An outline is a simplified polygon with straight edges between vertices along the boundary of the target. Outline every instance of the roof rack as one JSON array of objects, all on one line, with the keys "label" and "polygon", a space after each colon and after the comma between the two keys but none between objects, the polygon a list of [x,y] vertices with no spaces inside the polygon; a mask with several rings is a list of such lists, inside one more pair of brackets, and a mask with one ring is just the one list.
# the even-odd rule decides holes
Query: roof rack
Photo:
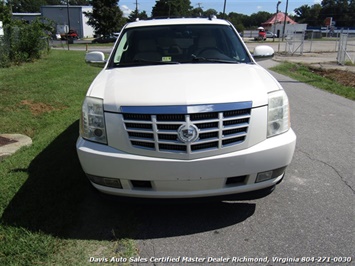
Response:
[{"label": "roof rack", "polygon": [[217,16],[213,14],[209,15],[208,18],[209,20],[216,19],[217,19]]},{"label": "roof rack", "polygon": [[162,16],[152,17],[144,19],[144,20],[148,20],[163,19],[183,19],[200,18],[207,18],[209,20],[218,19],[217,16],[212,14],[213,15],[205,16],[194,16],[188,17],[190,16],[185,17],[179,16]]}]

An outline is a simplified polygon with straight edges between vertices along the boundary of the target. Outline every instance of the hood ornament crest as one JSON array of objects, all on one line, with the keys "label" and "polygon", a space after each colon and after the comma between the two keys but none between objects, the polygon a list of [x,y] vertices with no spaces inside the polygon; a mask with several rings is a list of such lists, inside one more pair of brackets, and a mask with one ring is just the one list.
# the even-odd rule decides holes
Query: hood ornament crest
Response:
[{"label": "hood ornament crest", "polygon": [[178,137],[179,140],[185,143],[189,143],[193,142],[197,140],[199,136],[199,130],[196,125],[186,123],[180,126],[177,131]]}]

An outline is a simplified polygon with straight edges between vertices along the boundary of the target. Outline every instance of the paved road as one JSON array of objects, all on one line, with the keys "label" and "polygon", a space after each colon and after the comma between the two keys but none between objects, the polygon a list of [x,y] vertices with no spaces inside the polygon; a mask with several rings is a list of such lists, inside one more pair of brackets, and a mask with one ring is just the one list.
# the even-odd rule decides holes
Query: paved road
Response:
[{"label": "paved road", "polygon": [[[298,137],[296,151],[292,163],[289,167],[285,181],[280,184],[272,194],[264,198],[250,201],[225,202],[195,205],[149,206],[140,210],[138,220],[140,225],[136,238],[140,256],[144,258],[154,257],[163,260],[173,260],[180,257],[180,265],[183,256],[192,259],[199,258],[206,263],[209,257],[226,259],[230,261],[218,265],[230,265],[233,258],[267,258],[268,262],[262,262],[257,265],[281,265],[272,261],[276,257],[287,259],[307,257],[326,257],[353,256],[355,251],[354,234],[354,191],[355,187],[354,174],[354,125],[355,109],[354,102],[293,80],[284,76],[273,73],[288,93],[292,110],[292,126]],[[241,265],[256,265],[255,263],[244,263]],[[155,265],[163,265],[167,263],[155,263]],[[269,61],[266,66],[273,62]]]}]

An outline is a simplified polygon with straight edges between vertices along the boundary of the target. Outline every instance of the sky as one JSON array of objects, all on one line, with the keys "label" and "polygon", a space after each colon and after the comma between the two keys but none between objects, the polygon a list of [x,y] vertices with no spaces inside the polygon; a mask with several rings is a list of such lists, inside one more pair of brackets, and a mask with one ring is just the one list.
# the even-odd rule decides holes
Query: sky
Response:
[{"label": "sky", "polygon": [[[278,0],[266,0],[262,1],[252,0],[226,0],[226,12],[227,14],[231,12],[239,13],[247,15],[261,11],[265,11],[271,13],[275,13]],[[135,9],[137,1],[138,5],[139,13],[145,10],[148,16],[152,15],[151,14],[152,8],[155,5],[156,1],[154,0],[119,0],[119,5],[125,16],[129,15],[131,11]],[[224,0],[190,0],[192,6],[196,8],[200,6],[203,10],[214,9],[218,12],[223,12]],[[307,5],[311,6],[316,3],[320,3],[322,0],[288,0],[288,13],[292,14],[295,9],[303,5]],[[286,0],[281,0],[281,4],[279,6],[279,11],[285,12],[286,4]]]}]

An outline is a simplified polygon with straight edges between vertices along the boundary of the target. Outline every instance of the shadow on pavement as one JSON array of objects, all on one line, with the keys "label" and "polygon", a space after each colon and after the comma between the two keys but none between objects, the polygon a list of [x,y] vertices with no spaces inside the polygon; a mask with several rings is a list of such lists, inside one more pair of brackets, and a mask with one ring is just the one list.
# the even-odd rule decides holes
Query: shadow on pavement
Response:
[{"label": "shadow on pavement", "polygon": [[168,203],[162,204],[138,202],[128,202],[118,198],[106,197],[95,190],[88,181],[82,170],[76,154],[75,144],[78,134],[78,120],[63,132],[38,155],[31,163],[28,169],[15,169],[11,171],[22,171],[28,173],[28,178],[4,211],[0,221],[4,225],[22,227],[35,232],[39,231],[62,238],[109,240],[120,238],[147,239],[191,234],[223,228],[244,221],[255,213],[255,204],[232,201],[226,202],[222,201],[193,203]]}]

